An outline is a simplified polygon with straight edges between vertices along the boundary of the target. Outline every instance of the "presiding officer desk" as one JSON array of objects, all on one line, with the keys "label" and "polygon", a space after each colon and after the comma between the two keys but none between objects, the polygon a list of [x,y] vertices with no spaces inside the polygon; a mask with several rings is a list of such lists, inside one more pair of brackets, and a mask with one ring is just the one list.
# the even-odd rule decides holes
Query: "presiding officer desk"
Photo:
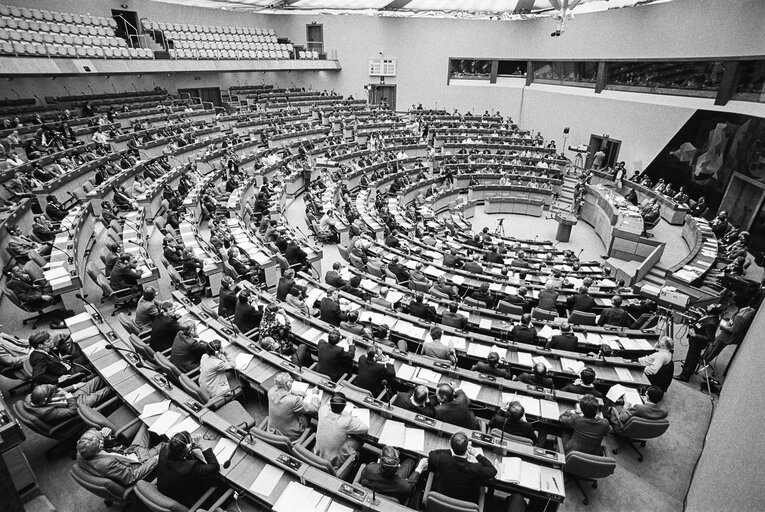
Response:
[{"label": "presiding officer desk", "polygon": [[[645,200],[656,200],[660,207],[661,218],[670,224],[677,225],[683,224],[686,216],[690,211],[689,207],[682,203],[675,201],[671,198],[639,183],[626,179],[622,179],[622,185],[616,189],[624,197],[632,188],[637,193],[638,199],[638,204],[642,204]],[[608,173],[597,170],[592,170],[592,185],[602,184],[613,187],[617,186],[612,176]]]},{"label": "presiding officer desk", "polygon": [[[329,400],[328,392],[341,391],[354,406],[357,415],[365,422],[368,413],[370,429],[364,438],[373,442],[378,442],[389,421],[404,422],[408,427],[424,431],[422,449],[404,450],[422,456],[435,449],[448,448],[449,436],[464,429],[393,406],[388,405],[365,392],[341,380],[337,383],[332,382],[325,376],[310,369],[296,367],[276,354],[264,350],[241,335],[229,337],[230,343],[225,350],[235,359],[241,354],[246,354],[243,360],[252,358],[243,370],[237,370],[238,375],[265,391],[273,385],[273,379],[278,372],[283,371],[291,373],[295,379],[320,388],[325,392],[322,401]],[[539,484],[532,488],[522,487],[517,484],[497,480],[491,481],[488,485],[512,492],[521,492],[525,495],[551,500],[553,506],[563,500],[564,492],[545,491],[550,481],[562,482],[563,475],[558,467],[564,462],[562,453],[535,447],[509,440],[504,440],[504,449],[509,456],[520,457],[540,468]],[[305,342],[315,335],[311,343],[315,346],[318,341],[327,335],[327,326],[321,330],[323,322],[313,319],[306,319],[309,325],[297,326],[293,334]],[[470,434],[474,444],[482,446],[488,459],[497,463],[501,456],[494,451],[500,450],[498,438],[478,434]],[[185,301],[188,312],[225,338],[227,328],[216,320],[208,317],[194,306],[188,304],[184,296],[175,292],[176,300]],[[242,283],[260,296],[261,300],[273,301],[246,282]],[[290,306],[284,305],[294,323],[295,313]],[[563,486],[558,485],[559,490],[563,491]],[[358,409],[369,412],[359,413]]]},{"label": "presiding officer desk", "polygon": [[[67,320],[73,340],[77,343],[103,380],[109,385],[140,420],[161,437],[169,439],[175,432],[184,430],[203,439],[199,442],[203,448],[212,447],[221,466],[219,475],[228,484],[256,503],[271,508],[280,502],[295,498],[289,494],[304,491],[293,484],[305,484],[338,503],[331,510],[342,512],[353,510],[387,510],[402,512],[409,509],[394,503],[384,502],[372,503],[370,492],[349,484],[316,468],[300,462],[278,449],[262,441],[247,437],[237,446],[245,433],[211,410],[198,403],[182,390],[170,384],[162,374],[151,369],[133,352],[131,346],[90,315],[83,313]],[[166,411],[149,417],[141,416],[147,405],[155,404],[169,400]],[[230,458],[232,464],[225,469],[222,463]],[[117,347],[120,351],[106,349],[107,344]],[[263,479],[271,481],[271,486],[265,488]]]}]

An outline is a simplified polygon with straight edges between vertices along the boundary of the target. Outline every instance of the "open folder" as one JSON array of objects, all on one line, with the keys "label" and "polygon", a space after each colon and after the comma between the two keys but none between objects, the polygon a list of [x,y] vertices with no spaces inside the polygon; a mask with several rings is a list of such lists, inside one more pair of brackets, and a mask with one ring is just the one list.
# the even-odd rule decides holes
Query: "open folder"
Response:
[{"label": "open folder", "polygon": [[407,450],[417,451],[420,452],[424,451],[424,430],[416,428],[407,428],[404,423],[391,420],[387,420],[383,428],[379,437],[379,443],[382,445],[388,445],[397,446]]}]

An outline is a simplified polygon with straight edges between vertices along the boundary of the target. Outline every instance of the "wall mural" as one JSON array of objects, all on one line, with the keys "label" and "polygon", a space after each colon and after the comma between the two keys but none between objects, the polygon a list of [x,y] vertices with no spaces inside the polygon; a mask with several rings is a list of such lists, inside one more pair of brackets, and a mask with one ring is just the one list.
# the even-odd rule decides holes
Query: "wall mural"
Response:
[{"label": "wall mural", "polygon": [[732,173],[737,171],[765,183],[765,119],[744,115],[700,110],[695,112],[648,167],[646,171],[655,183],[660,177],[671,183],[676,191],[682,184],[694,200],[703,194],[714,210],[719,204]]}]

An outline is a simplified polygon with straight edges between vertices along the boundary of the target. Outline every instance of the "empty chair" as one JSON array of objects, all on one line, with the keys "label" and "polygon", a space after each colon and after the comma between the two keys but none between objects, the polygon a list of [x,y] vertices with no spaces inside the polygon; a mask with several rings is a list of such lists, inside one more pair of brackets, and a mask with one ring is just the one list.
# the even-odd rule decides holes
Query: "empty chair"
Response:
[{"label": "empty chair", "polygon": [[[643,418],[636,416],[632,416],[627,421],[619,432],[613,431],[614,436],[621,442],[625,443],[633,449],[638,455],[638,461],[642,462],[644,457],[641,451],[635,446],[639,442],[641,447],[645,447],[647,439],[654,439],[659,437],[664,434],[669,427],[669,421],[665,419],[654,420]],[[611,453],[618,454],[618,448],[614,448]]]},{"label": "empty chair", "polygon": [[[309,449],[302,445],[294,445],[293,450],[295,457],[305,463],[329,474],[345,480],[349,479],[352,473],[356,459],[358,455],[349,456],[340,468],[335,469],[330,462],[315,454]],[[312,438],[309,438],[309,443]]]},{"label": "empty chair", "polygon": [[568,323],[576,325],[583,325],[596,326],[596,314],[592,313],[588,313],[576,310],[571,313],[568,319]]},{"label": "empty chair", "polygon": [[478,503],[456,499],[431,490],[435,474],[430,472],[423,495],[423,504],[426,512],[483,512],[486,495],[484,486],[480,488],[480,494]]},{"label": "empty chair", "polygon": [[614,473],[616,466],[616,462],[613,458],[602,455],[594,455],[577,451],[573,451],[566,454],[566,462],[562,469],[564,473],[570,476],[584,496],[583,503],[586,506],[589,502],[588,497],[582,486],[582,482],[592,482],[592,487],[597,489],[597,480],[607,477]]},{"label": "empty chair", "polygon": [[198,401],[202,405],[214,411],[228,422],[233,425],[243,429],[248,429],[255,425],[256,421],[237,400],[234,391],[221,396],[210,397],[201,387],[185,374],[179,376],[180,386],[190,395]]}]

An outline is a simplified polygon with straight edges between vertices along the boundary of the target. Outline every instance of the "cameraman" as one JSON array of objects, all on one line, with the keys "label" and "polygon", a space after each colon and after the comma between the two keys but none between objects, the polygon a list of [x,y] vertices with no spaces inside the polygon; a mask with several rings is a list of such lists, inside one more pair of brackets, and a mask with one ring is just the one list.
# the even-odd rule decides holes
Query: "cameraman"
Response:
[{"label": "cameraman", "polygon": [[714,339],[717,330],[720,323],[720,316],[722,309],[719,304],[714,304],[707,307],[704,315],[691,325],[691,332],[688,338],[689,344],[688,349],[681,373],[674,377],[678,381],[688,382],[695,371],[699,361],[701,354]]}]

